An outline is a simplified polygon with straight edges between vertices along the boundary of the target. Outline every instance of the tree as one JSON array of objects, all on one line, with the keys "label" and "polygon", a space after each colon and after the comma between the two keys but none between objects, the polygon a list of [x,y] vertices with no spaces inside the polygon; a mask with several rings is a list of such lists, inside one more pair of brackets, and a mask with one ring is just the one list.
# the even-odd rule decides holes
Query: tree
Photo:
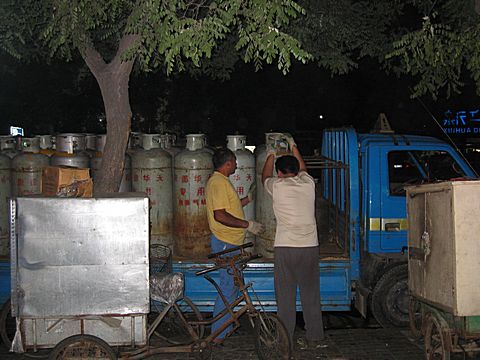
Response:
[{"label": "tree", "polygon": [[393,45],[394,49],[387,55],[387,59],[391,61],[392,67],[399,73],[405,73],[413,76],[416,81],[412,96],[417,97],[429,93],[435,100],[438,96],[440,91],[445,89],[447,97],[453,92],[459,92],[464,84],[462,80],[464,75],[471,77],[476,83],[477,92],[480,96],[480,20],[479,16],[480,8],[480,0],[457,1],[453,0],[433,1],[420,0],[412,2],[424,16],[420,27],[400,37]]},{"label": "tree", "polygon": [[313,55],[317,65],[326,69],[333,75],[343,75],[358,68],[360,60],[365,57],[375,58],[380,64],[384,62],[385,54],[391,50],[391,45],[398,27],[398,19],[402,17],[405,5],[403,0],[378,0],[374,1],[344,0],[301,0],[300,3],[307,13],[304,17],[299,17],[292,21],[290,26],[292,34],[300,40],[307,51]]},{"label": "tree", "polygon": [[9,54],[18,58],[52,58],[57,56],[70,61],[76,52],[80,54],[97,81],[101,91],[107,120],[107,137],[102,168],[98,175],[97,192],[113,192],[118,190],[122,174],[124,155],[128,140],[132,115],[128,91],[129,81],[134,65],[145,72],[161,67],[168,73],[184,70],[187,65],[200,66],[202,59],[211,57],[213,51],[229,37],[236,36],[235,50],[241,52],[244,62],[253,62],[258,69],[264,62],[268,64],[276,63],[279,70],[286,73],[292,64],[292,58],[305,63],[312,57],[301,48],[299,41],[281,30],[294,18],[305,12],[294,0],[189,0],[139,0],[135,1],[121,0],[3,0],[0,5],[0,48]]}]

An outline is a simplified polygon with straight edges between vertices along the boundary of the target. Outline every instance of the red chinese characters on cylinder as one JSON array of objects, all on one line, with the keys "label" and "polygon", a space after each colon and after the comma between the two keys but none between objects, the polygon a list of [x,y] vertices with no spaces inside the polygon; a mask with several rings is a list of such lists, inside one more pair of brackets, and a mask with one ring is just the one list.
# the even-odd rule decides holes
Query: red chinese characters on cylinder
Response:
[{"label": "red chinese characters on cylinder", "polygon": [[[244,198],[248,193],[255,180],[255,157],[250,151],[245,149],[246,141],[246,136],[242,135],[227,135],[227,147],[235,153],[237,161],[237,168],[234,174],[229,177],[230,180],[240,198]],[[243,208],[246,221],[247,220],[255,220],[255,201],[252,201]],[[247,231],[245,242],[255,242],[255,236]]]},{"label": "red chinese characters on cylinder", "polygon": [[187,148],[175,156],[174,177],[174,237],[175,239],[174,250],[175,255],[191,259],[200,259],[205,258],[210,252],[210,232],[207,218],[205,190],[207,182],[213,171],[213,167],[211,153],[205,150],[203,146],[204,143],[201,134],[191,134],[187,136]]},{"label": "red chinese characters on cylinder", "polygon": [[149,197],[150,205],[150,242],[153,244],[160,244],[173,247],[173,202],[172,185],[172,159],[170,153],[158,148],[152,148],[147,150],[138,150],[132,154],[132,187],[134,191],[145,193]]}]

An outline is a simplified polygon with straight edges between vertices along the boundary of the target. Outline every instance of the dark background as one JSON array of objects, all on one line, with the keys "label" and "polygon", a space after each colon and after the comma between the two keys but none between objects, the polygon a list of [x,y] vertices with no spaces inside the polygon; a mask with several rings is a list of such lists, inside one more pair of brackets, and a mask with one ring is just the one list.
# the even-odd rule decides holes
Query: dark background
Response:
[{"label": "dark background", "polygon": [[[225,81],[217,81],[205,77],[193,78],[187,73],[167,77],[161,73],[133,74],[130,83],[131,104],[133,113],[132,130],[146,132],[176,131],[180,135],[192,132],[205,132],[214,146],[224,144],[226,134],[240,133],[248,135],[248,144],[260,144],[264,138],[263,133],[269,131],[289,131],[296,137],[297,142],[309,148],[320,143],[321,132],[324,128],[351,125],[360,131],[370,131],[381,111],[386,114],[394,130],[399,133],[426,134],[444,139],[443,132],[435,123],[431,115],[441,122],[446,111],[471,110],[477,107],[477,96],[471,80],[466,78],[462,94],[453,94],[448,100],[443,92],[437,101],[426,95],[418,100],[410,98],[410,87],[414,85],[413,80],[407,77],[399,79],[393,74],[387,75],[375,61],[363,60],[357,70],[347,75],[334,77],[314,64],[304,65],[294,65],[288,75],[282,75],[274,66],[255,72],[251,64],[238,64],[230,79]],[[8,134],[10,125],[25,127],[26,135],[68,132],[86,132],[103,133],[105,128],[102,99],[96,81],[79,59],[71,63],[55,62],[48,64],[23,64],[4,56],[0,58],[0,102],[1,134]],[[462,145],[467,136],[453,136]]]}]

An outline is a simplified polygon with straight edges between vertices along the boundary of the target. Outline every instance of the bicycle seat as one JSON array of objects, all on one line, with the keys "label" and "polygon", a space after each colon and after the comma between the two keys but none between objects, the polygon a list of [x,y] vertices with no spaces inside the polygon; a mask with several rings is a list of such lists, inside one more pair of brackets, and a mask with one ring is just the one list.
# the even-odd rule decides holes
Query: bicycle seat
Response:
[{"label": "bicycle seat", "polygon": [[183,297],[184,293],[184,277],[182,273],[165,274],[159,273],[161,274],[155,274],[150,276],[150,296],[154,301],[158,301],[163,303],[172,304]]}]

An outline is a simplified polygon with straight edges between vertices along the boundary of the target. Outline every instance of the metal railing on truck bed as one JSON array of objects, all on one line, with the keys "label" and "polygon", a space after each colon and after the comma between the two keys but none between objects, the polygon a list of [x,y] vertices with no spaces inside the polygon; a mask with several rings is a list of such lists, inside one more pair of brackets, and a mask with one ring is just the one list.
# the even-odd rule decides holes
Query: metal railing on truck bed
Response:
[{"label": "metal railing on truck bed", "polygon": [[350,206],[349,175],[349,167],[345,163],[333,160],[323,156],[306,156],[304,158],[309,174],[316,180],[316,213],[317,227],[320,246],[320,257],[323,259],[343,257],[348,259],[349,255],[349,236],[350,232],[349,215]]}]

